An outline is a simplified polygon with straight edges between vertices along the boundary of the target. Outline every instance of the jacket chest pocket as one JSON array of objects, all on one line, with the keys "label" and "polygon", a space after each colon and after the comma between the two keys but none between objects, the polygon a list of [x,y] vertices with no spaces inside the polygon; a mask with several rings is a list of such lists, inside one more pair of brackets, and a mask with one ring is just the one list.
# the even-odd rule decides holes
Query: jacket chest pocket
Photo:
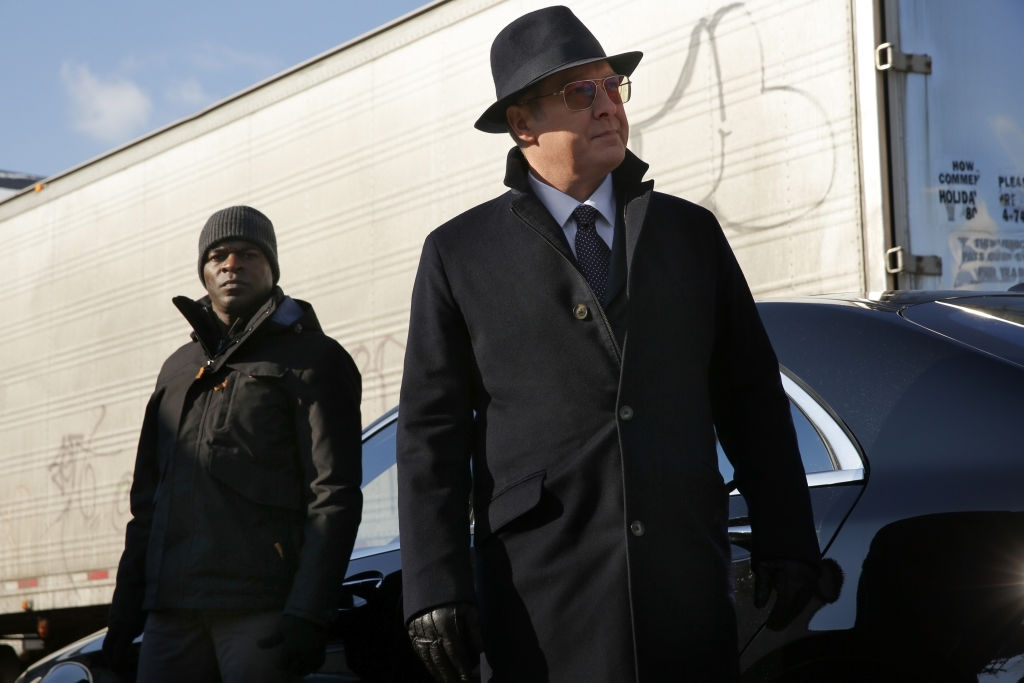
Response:
[{"label": "jacket chest pocket", "polygon": [[290,449],[295,441],[294,415],[297,401],[289,389],[289,370],[282,366],[270,363],[260,363],[235,366],[222,382],[214,387],[212,396],[214,406],[209,437],[210,444],[237,446],[255,458],[267,451],[280,451],[282,447]]}]

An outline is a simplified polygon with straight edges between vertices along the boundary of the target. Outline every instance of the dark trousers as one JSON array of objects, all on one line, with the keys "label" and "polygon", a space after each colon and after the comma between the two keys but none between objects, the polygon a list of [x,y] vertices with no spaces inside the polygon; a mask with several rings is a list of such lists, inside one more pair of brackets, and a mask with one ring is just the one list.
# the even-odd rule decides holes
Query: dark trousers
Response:
[{"label": "dark trousers", "polygon": [[277,648],[265,649],[259,648],[256,642],[273,631],[281,614],[277,611],[169,610],[152,612],[147,616],[140,656],[137,680],[142,683],[294,683],[302,678],[276,669]]}]

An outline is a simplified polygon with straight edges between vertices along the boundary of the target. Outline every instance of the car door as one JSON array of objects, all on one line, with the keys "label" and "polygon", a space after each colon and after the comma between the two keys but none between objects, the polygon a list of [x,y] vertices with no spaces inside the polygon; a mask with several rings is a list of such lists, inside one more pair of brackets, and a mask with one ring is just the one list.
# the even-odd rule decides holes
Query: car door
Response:
[{"label": "car door", "polygon": [[363,509],[362,518],[341,595],[341,603],[330,629],[331,639],[324,668],[306,681],[346,683],[350,681],[373,681],[411,683],[429,683],[429,676],[416,658],[403,625],[395,453],[397,426],[397,411],[393,409],[364,429],[362,450],[363,470]]},{"label": "car door", "polygon": [[[814,394],[813,390],[787,369],[782,367],[781,377],[784,388],[790,400],[791,411],[808,485],[820,549],[823,555],[862,491],[865,475],[864,461],[859,448],[837,415]],[[756,609],[753,604],[754,580],[751,565],[752,534],[745,500],[734,488],[730,493],[730,509],[729,532],[732,547],[734,582],[740,647],[744,650],[765,623],[768,611]],[[732,467],[719,447],[719,467],[726,482],[732,481]]]}]

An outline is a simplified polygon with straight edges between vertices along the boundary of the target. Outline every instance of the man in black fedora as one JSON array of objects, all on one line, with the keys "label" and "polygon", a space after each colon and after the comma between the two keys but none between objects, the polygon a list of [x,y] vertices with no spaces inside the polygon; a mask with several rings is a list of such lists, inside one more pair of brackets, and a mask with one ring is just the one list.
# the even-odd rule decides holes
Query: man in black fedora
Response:
[{"label": "man in black fedora", "polygon": [[736,481],[749,504],[760,596],[777,593],[768,625],[781,627],[802,610],[814,588],[819,556],[803,471],[778,365],[742,274],[713,215],[697,205],[657,192],[642,177],[648,167],[626,149],[628,125],[625,109],[640,51],[608,56],[591,32],[565,7],[548,7],[517,18],[496,36],[490,54],[497,99],[476,122],[478,130],[511,134],[517,143],[508,155],[504,194],[458,216],[431,233],[425,242],[414,287],[399,416],[398,477],[405,611],[414,646],[439,681],[470,680],[482,646],[482,680],[524,682],[729,681],[739,676],[727,532],[727,492],[717,467],[716,432],[735,467]]}]

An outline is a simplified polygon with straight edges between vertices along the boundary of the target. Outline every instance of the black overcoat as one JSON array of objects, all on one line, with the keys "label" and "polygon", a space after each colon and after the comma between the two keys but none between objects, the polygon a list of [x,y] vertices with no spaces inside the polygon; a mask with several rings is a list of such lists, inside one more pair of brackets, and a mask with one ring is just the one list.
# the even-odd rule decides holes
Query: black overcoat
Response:
[{"label": "black overcoat", "polygon": [[[647,166],[630,153],[613,175],[619,215],[608,302],[599,302],[578,270],[562,230],[529,189],[525,159],[513,148],[505,180],[511,191],[462,214],[431,233],[425,241],[414,288],[399,415],[398,480],[406,616],[453,601],[476,601],[481,608],[487,663],[502,681],[599,681],[728,680],[736,669],[735,619],[731,596],[727,493],[717,467],[716,428],[748,503],[757,544],[753,556],[815,560],[818,553],[800,459],[776,360],[739,267],[713,214],[695,204],[653,191],[653,182],[641,182]],[[475,525],[472,555],[468,515],[471,498]]]}]

